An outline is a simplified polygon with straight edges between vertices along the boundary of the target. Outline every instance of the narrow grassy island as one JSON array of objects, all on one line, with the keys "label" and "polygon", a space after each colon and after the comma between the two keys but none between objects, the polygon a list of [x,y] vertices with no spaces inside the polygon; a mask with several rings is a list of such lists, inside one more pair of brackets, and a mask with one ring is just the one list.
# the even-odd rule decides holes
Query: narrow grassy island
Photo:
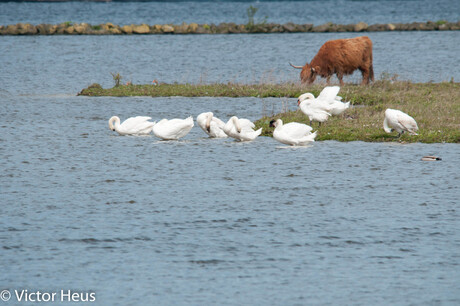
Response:
[{"label": "narrow grassy island", "polygon": [[[316,141],[326,140],[379,142],[392,141],[432,143],[460,143],[460,83],[453,82],[433,83],[414,83],[403,81],[393,81],[385,79],[377,81],[369,86],[362,86],[351,84],[347,84],[340,89],[339,95],[346,101],[351,101],[352,106],[341,115],[331,117],[318,128],[318,123],[313,123],[314,130],[318,130]],[[297,98],[301,93],[310,92],[316,96],[325,86],[320,84],[310,85],[302,85],[298,83],[268,84],[262,84],[254,85],[229,83],[225,84],[171,84],[143,85],[123,85],[118,85],[109,89],[103,89],[99,84],[94,84],[81,91],[78,95],[95,96],[150,96],[154,97],[175,96],[196,97],[203,96],[226,97],[280,97],[280,104],[288,98]],[[388,108],[398,109],[410,115],[417,121],[419,128],[419,135],[415,136],[403,134],[399,139],[396,132],[389,134],[385,133],[383,129],[384,112]],[[285,124],[293,121],[309,124],[309,119],[300,110],[284,112],[263,117],[255,122],[257,127],[263,127],[263,135],[272,136],[273,128],[269,128],[269,123],[272,119],[281,118]]]}]

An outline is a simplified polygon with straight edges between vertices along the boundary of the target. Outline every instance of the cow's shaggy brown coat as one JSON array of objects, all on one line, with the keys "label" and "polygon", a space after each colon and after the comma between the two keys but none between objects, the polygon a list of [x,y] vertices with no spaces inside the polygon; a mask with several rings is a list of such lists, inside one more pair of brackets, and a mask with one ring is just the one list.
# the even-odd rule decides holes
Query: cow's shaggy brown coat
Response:
[{"label": "cow's shaggy brown coat", "polygon": [[359,69],[362,73],[363,79],[361,84],[368,84],[370,80],[374,81],[372,50],[372,41],[366,36],[356,37],[356,38],[332,40],[325,42],[310,63],[306,63],[303,67],[291,65],[295,68],[303,69],[300,74],[302,83],[307,83],[312,84],[315,80],[317,75],[327,78],[328,84],[332,75],[336,74],[341,86],[343,83],[343,76],[352,74],[355,70]]}]

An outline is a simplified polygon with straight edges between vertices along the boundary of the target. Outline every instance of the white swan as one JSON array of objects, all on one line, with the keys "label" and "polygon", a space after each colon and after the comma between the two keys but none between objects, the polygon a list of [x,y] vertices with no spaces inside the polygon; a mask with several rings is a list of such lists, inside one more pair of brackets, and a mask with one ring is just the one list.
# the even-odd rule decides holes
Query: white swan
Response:
[{"label": "white swan", "polygon": [[306,145],[314,141],[317,132],[311,133],[312,129],[309,125],[294,122],[283,124],[282,119],[279,119],[270,121],[270,127],[275,127],[273,134],[273,138],[281,143],[290,145],[295,146],[301,146]]},{"label": "white swan", "polygon": [[327,104],[331,104],[338,100],[339,102],[341,99],[341,97],[337,97],[338,92],[340,91],[340,87],[338,86],[326,86],[320,93],[316,99],[313,94],[309,93],[307,93],[300,95],[298,99],[299,99],[301,103],[303,101],[307,99],[312,100],[310,101],[314,103]]},{"label": "white swan", "polygon": [[387,109],[385,112],[385,118],[383,124],[384,129],[386,133],[390,133],[395,129],[398,133],[399,138],[405,131],[412,135],[417,135],[418,127],[416,121],[412,117],[405,113],[401,111],[393,109]]},{"label": "white swan", "polygon": [[335,100],[330,104],[331,108],[330,111],[331,115],[333,115],[337,116],[341,114],[347,109],[350,107],[350,101],[346,102],[342,102],[342,97],[338,96],[336,96]]},{"label": "white swan", "polygon": [[199,115],[198,115],[196,120],[198,125],[202,128],[205,133],[209,135],[209,137],[214,138],[225,138],[229,136],[222,130],[225,125],[225,123],[217,117],[216,118],[212,112],[206,112]]},{"label": "white swan", "polygon": [[312,125],[312,122],[315,121],[319,122],[319,126],[324,122],[332,115],[329,111],[330,111],[330,107],[328,105],[317,103],[312,103],[315,98],[311,93],[307,93],[300,96],[298,100],[298,105],[300,109],[304,114],[308,116],[310,121],[310,125]]},{"label": "white swan", "polygon": [[152,129],[156,122],[150,122],[151,117],[143,116],[139,116],[128,118],[124,122],[120,124],[120,119],[118,116],[114,116],[109,119],[109,127],[112,131],[116,131],[119,135],[147,135],[151,133]]},{"label": "white swan", "polygon": [[188,134],[194,125],[193,119],[192,115],[186,119],[173,119],[169,120],[164,118],[154,125],[153,129],[153,133],[155,136],[164,140],[176,140],[185,136]]},{"label": "white swan", "polygon": [[298,99],[298,104],[302,112],[308,116],[310,120],[310,125],[312,121],[318,121],[320,125],[328,119],[332,115],[339,115],[345,111],[346,109],[350,107],[350,102],[341,102],[342,97],[338,96],[337,95],[340,90],[340,86],[327,86],[320,93],[316,99],[313,94],[307,93],[300,95]]},{"label": "white swan", "polygon": [[246,119],[240,119],[236,116],[232,116],[225,125],[223,129],[227,135],[240,141],[251,141],[258,137],[262,131],[262,127],[256,131],[252,130],[256,127],[250,120]]}]

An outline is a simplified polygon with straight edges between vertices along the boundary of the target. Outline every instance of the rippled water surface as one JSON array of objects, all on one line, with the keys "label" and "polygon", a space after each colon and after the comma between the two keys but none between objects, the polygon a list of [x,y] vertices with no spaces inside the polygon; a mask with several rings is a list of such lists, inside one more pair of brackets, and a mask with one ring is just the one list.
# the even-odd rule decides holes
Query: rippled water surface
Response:
[{"label": "rippled water surface", "polygon": [[[3,60],[0,76],[1,89],[10,93],[33,94],[65,93],[73,94],[95,82],[99,83],[104,87],[112,87],[114,83],[110,73],[118,72],[124,77],[123,82],[130,81],[136,84],[146,84],[157,78],[160,82],[199,83],[230,82],[242,82],[246,83],[299,81],[299,70],[289,67],[289,61],[299,66],[311,60],[325,41],[333,39],[359,36],[359,33],[330,33],[320,34],[306,33],[302,34],[231,35],[119,36],[17,36],[1,37],[0,55]],[[460,42],[460,35],[454,31],[444,32],[397,32],[367,33],[373,42],[374,72],[377,80],[386,74],[415,82],[460,80],[460,63],[457,55]],[[362,75],[358,71],[343,79],[347,82],[360,83]]]},{"label": "rippled water surface", "polygon": [[[114,113],[125,117],[146,113],[154,118],[186,116],[210,109],[223,119],[235,114],[257,119],[264,103],[278,107],[278,99],[180,98],[89,98],[64,96],[17,97],[2,104],[1,145],[1,173],[2,213],[0,238],[2,245],[2,285],[7,288],[26,288],[52,291],[62,289],[95,291],[100,304],[237,304],[340,304],[345,300],[360,304],[458,304],[458,247],[459,150],[456,144],[400,144],[317,142],[306,148],[288,148],[267,137],[261,137],[251,143],[207,139],[197,126],[183,140],[175,142],[160,141],[152,137],[122,137],[114,134],[107,128],[107,118]],[[422,162],[420,158],[428,153],[443,157],[442,162]]]},{"label": "rippled water surface", "polygon": [[431,21],[446,20],[454,22],[459,21],[460,2],[456,0],[446,0],[432,1],[428,0],[400,1],[389,0],[365,1],[343,0],[314,1],[182,1],[171,1],[165,2],[154,1],[150,2],[74,2],[54,3],[0,2],[0,24],[15,24],[19,22],[40,23],[83,22],[94,24],[110,22],[117,24],[145,23],[150,24],[174,23],[179,24],[183,22],[210,23],[217,24],[223,22],[247,23],[248,19],[247,9],[252,5],[258,9],[254,17],[256,22],[264,21],[278,23],[292,22],[301,24],[310,23],[317,25],[329,22],[340,24],[356,23],[362,21],[370,24],[395,22],[408,23],[416,21]]},{"label": "rippled water surface", "polygon": [[[107,120],[117,114],[122,120],[135,115],[150,115],[154,120],[188,116],[211,110],[224,121],[233,115],[256,120],[265,112],[280,111],[281,99],[238,98],[103,98],[77,97],[76,93],[95,81],[109,88],[113,83],[109,72],[118,72],[135,83],[148,83],[155,78],[165,82],[221,82],[298,81],[298,72],[289,69],[288,60],[300,65],[314,54],[323,42],[346,34],[162,36],[0,37],[0,269],[0,289],[58,292],[62,289],[95,293],[97,305],[460,305],[459,247],[460,150],[458,144],[341,143],[332,141],[318,142],[303,148],[288,148],[265,136],[248,143],[208,139],[197,126],[181,141],[160,141],[154,137],[121,137],[109,130]],[[456,32],[368,33],[374,43],[374,64],[376,75],[386,72],[414,81],[440,81],[460,78],[457,57],[459,37]],[[443,157],[440,162],[423,162],[419,159],[426,154]],[[296,99],[288,99],[290,109],[296,108]],[[360,76],[354,75],[346,80],[358,83]],[[19,304],[13,295],[11,305]]]}]

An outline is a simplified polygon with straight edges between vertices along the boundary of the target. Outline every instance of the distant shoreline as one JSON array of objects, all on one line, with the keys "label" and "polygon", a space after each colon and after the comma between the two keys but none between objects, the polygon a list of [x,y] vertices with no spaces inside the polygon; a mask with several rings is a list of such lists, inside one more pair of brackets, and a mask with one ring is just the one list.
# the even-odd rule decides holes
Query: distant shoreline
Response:
[{"label": "distant shoreline", "polygon": [[213,24],[182,23],[178,25],[174,24],[160,24],[150,25],[146,24],[116,25],[112,23],[93,25],[86,23],[78,23],[66,22],[59,24],[43,24],[33,25],[29,23],[22,23],[6,25],[0,25],[0,35],[126,35],[139,34],[147,35],[151,34],[155,35],[164,34],[227,34],[292,33],[361,32],[406,31],[456,31],[460,30],[460,21],[454,22],[449,22],[444,20],[440,20],[435,22],[431,21],[423,22],[374,24],[370,25],[363,22],[345,25],[330,23],[326,23],[321,25],[285,23],[286,24],[268,23],[244,24],[227,23]]}]

